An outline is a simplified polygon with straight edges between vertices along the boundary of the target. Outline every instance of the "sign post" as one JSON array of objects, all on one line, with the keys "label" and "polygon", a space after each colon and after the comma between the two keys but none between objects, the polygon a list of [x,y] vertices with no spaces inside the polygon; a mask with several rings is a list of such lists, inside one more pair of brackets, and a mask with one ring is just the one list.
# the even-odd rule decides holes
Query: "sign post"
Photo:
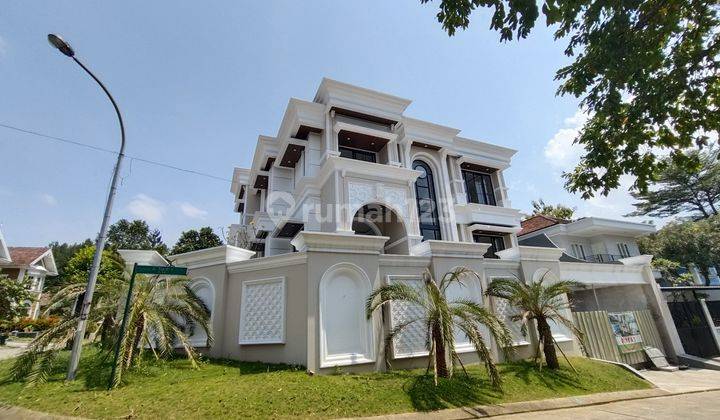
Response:
[{"label": "sign post", "polygon": [[183,267],[165,266],[156,266],[140,265],[135,262],[129,283],[128,292],[125,304],[124,312],[115,348],[114,358],[108,386],[108,390],[112,388],[116,372],[122,338],[125,330],[130,307],[136,274],[165,275],[183,276],[187,275],[187,268]]}]

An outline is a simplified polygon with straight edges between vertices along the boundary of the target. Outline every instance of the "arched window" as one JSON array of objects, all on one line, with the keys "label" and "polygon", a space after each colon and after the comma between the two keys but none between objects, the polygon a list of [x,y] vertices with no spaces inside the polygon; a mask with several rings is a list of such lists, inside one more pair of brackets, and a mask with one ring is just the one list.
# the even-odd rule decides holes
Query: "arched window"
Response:
[{"label": "arched window", "polygon": [[417,160],[413,162],[413,169],[420,171],[421,173],[417,179],[415,185],[419,218],[419,224],[420,232],[424,240],[442,240],[441,234],[434,183],[434,178],[431,168],[423,161]]}]

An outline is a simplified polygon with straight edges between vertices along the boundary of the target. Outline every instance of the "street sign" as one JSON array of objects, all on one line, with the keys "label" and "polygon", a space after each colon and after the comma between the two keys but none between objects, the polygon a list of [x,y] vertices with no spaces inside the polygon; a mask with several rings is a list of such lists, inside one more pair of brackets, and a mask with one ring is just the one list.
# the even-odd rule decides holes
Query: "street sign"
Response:
[{"label": "street sign", "polygon": [[187,267],[161,266],[140,265],[135,262],[130,279],[128,289],[128,294],[126,299],[124,312],[116,344],[114,360],[108,386],[108,390],[112,388],[115,376],[119,355],[122,337],[126,328],[126,324],[128,316],[136,274],[168,275],[181,276],[187,276]]},{"label": "street sign", "polygon": [[183,267],[165,266],[157,266],[141,265],[137,265],[134,269],[134,273],[139,274],[169,275],[183,276],[187,275],[187,268]]}]

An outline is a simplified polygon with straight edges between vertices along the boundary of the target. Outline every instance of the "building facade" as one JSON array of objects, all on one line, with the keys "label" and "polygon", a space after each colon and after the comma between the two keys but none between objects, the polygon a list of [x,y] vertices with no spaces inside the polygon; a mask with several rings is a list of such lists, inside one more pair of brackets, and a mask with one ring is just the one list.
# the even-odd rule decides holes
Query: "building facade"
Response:
[{"label": "building facade", "polygon": [[0,233],[0,273],[6,275],[19,282],[25,279],[29,280],[29,288],[34,300],[29,304],[27,316],[35,320],[40,314],[41,299],[46,276],[54,276],[58,275],[52,251],[49,247],[7,247]]},{"label": "building facade", "polygon": [[[397,367],[425,366],[427,354],[422,326],[411,328],[397,336],[388,350],[384,345],[384,334],[419,309],[395,303],[369,319],[365,315],[365,300],[374,288],[391,282],[419,283],[427,270],[437,279],[460,265],[478,272],[480,278],[469,278],[447,292],[450,298],[473,299],[503,316],[513,331],[517,357],[531,357],[536,340],[532,334],[524,337],[510,320],[513,310],[504,302],[483,295],[492,278],[514,276],[526,281],[572,279],[596,288],[625,287],[640,295],[633,303],[656,313],[666,353],[671,356],[682,351],[675,329],[662,321],[665,310],[649,265],[651,256],[629,256],[611,264],[574,259],[547,238],[525,246],[517,240],[522,228],[520,211],[510,205],[504,175],[516,150],[462,137],[459,130],[405,116],[410,100],[323,78],[313,101],[290,99],[276,136],[259,136],[250,168],[235,168],[231,190],[240,222],[231,226],[229,245],[172,256],[173,264],[189,267],[189,276],[212,312],[213,345],[205,350],[212,356],[300,364],[317,373],[329,372],[338,367],[353,370],[383,369],[387,360]],[[581,348],[564,326],[551,325],[557,342],[568,353],[577,354]],[[475,352],[465,337],[456,336],[457,349],[472,361]],[[500,348],[492,347],[496,359],[502,360]]]}]

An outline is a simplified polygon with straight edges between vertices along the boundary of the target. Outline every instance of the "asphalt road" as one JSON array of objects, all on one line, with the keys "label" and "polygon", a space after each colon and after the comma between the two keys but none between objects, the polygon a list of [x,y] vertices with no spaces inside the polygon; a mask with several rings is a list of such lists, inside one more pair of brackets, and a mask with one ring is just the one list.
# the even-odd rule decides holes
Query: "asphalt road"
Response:
[{"label": "asphalt road", "polygon": [[686,394],[618,402],[599,405],[565,409],[500,416],[492,418],[517,420],[526,419],[539,420],[548,419],[556,420],[601,419],[651,419],[655,420],[676,419],[720,419],[720,391],[708,391]]}]

